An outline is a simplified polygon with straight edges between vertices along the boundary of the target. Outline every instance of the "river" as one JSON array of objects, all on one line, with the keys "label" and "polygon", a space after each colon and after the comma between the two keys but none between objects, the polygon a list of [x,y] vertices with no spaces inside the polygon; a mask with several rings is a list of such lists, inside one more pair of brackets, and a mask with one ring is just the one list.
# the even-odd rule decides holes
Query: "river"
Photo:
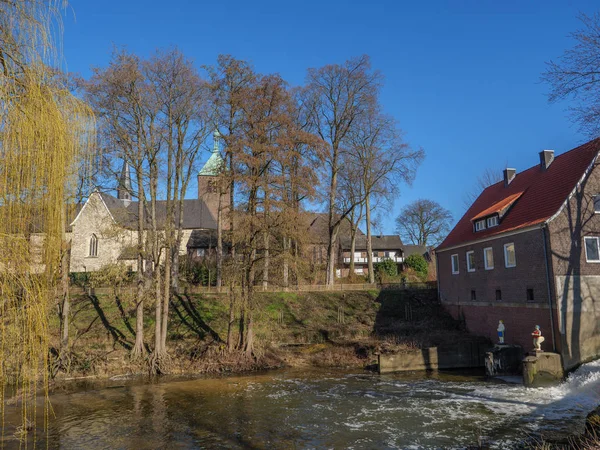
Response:
[{"label": "river", "polygon": [[[582,366],[558,387],[526,388],[520,385],[486,381],[482,376],[465,373],[420,373],[383,375],[329,370],[288,370],[249,375],[187,380],[164,380],[154,383],[126,382],[116,385],[97,383],[70,387],[67,392],[55,392],[50,396],[55,416],[50,420],[48,436],[38,442],[40,448],[61,449],[120,449],[263,448],[274,449],[303,448],[367,449],[380,448],[460,448],[477,443],[482,436],[496,448],[514,448],[527,436],[544,435],[558,437],[582,430],[586,414],[600,404],[600,360]],[[7,448],[19,447],[11,432],[19,419],[14,411],[6,410],[4,443]]]}]

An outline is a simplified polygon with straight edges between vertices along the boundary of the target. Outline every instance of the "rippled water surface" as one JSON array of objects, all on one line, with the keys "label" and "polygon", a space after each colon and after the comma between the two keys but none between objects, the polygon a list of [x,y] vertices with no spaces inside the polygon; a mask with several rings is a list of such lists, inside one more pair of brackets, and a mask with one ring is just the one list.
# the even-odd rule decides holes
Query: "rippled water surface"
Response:
[{"label": "rippled water surface", "polygon": [[[535,389],[486,381],[482,377],[453,374],[424,374],[384,375],[323,371],[285,371],[254,375],[141,384],[130,383],[108,387],[90,386],[68,393],[54,393],[51,398],[55,416],[51,421],[48,440],[40,443],[42,448],[118,448],[144,449],[161,448],[460,448],[477,442],[479,436],[487,436],[495,448],[512,448],[529,434],[565,434],[582,429],[586,414],[600,403],[600,361],[583,366],[560,386]],[[11,427],[20,419],[9,409],[6,416],[5,445],[18,447],[18,442],[10,439]]]}]

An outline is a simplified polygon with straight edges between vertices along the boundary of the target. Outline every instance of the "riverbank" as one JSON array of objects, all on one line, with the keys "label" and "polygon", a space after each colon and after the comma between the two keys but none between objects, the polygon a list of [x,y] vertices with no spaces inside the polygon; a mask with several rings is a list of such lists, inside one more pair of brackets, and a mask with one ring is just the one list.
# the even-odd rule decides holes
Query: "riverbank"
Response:
[{"label": "riverbank", "polygon": [[[170,374],[192,374],[252,371],[285,367],[320,367],[365,368],[375,363],[377,354],[435,346],[448,341],[459,342],[471,339],[458,322],[451,318],[438,303],[436,290],[419,289],[392,291],[306,292],[259,293],[254,313],[256,342],[254,355],[250,358],[238,351],[228,352],[226,345],[229,299],[227,295],[209,294],[182,295],[171,304],[168,342]],[[108,378],[115,376],[146,373],[145,361],[131,362],[129,355],[134,339],[134,302],[127,292],[115,291],[111,294],[73,296],[72,304],[70,365],[67,370],[56,373],[58,379],[85,377]],[[145,310],[146,350],[149,355],[152,350],[154,324],[152,308]],[[53,345],[58,346],[58,317],[52,317]]]}]

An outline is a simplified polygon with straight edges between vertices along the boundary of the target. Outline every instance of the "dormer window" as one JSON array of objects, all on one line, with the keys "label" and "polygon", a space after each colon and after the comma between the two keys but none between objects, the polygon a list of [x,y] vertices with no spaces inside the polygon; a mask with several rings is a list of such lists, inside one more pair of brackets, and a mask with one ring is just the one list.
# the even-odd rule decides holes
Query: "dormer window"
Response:
[{"label": "dormer window", "polygon": [[488,228],[493,227],[498,225],[498,216],[492,216],[487,219],[487,226]]},{"label": "dormer window", "polygon": [[485,220],[479,220],[475,222],[475,231],[480,231],[485,229]]}]

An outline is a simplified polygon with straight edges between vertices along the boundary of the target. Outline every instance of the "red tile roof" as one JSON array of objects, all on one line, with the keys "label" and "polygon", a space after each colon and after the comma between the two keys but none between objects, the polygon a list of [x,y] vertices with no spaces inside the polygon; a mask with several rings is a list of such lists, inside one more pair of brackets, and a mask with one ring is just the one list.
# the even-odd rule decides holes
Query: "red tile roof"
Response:
[{"label": "red tile roof", "polygon": [[[539,164],[517,174],[508,187],[504,187],[504,180],[486,188],[480,195],[437,249],[438,251],[453,246],[542,223],[551,217],[556,213],[580,180],[600,149],[600,137],[556,157],[547,170],[543,171]],[[480,216],[487,211],[495,209],[497,205],[508,202],[510,198],[522,192],[520,197],[498,226],[475,232],[471,219]]]}]

